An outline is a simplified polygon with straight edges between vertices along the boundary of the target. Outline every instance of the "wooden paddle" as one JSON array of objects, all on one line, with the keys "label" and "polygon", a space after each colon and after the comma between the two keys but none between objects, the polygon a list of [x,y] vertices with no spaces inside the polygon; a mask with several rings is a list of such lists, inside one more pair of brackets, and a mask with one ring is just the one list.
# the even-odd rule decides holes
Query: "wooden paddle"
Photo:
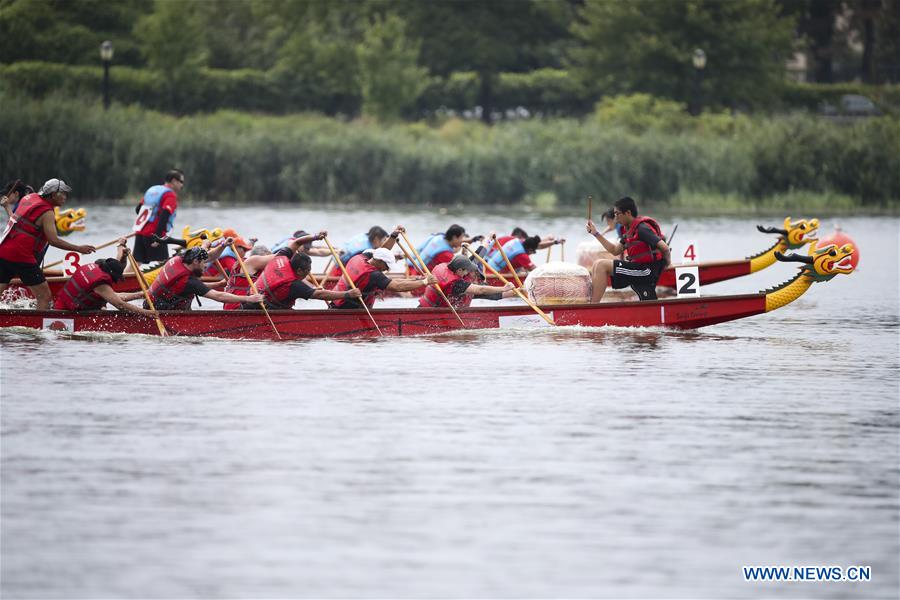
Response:
[{"label": "wooden paddle", "polygon": [[560,253],[561,255],[561,262],[565,262],[565,241],[562,241],[560,245],[561,247]]},{"label": "wooden paddle", "polygon": [[[252,294],[259,294],[258,290],[246,267],[244,262],[238,253],[233,242],[230,246],[244,275],[249,282]],[[260,305],[272,329],[275,333],[278,339],[281,340],[282,338],[269,313],[265,306],[265,300]]]},{"label": "wooden paddle", "polygon": [[[343,274],[351,289],[357,289],[353,281],[339,257],[337,253],[331,244],[327,237],[323,238],[323,239],[332,255],[333,258]],[[368,315],[379,334],[379,335],[384,336],[384,335],[374,318],[370,310],[363,297],[359,297],[359,301],[365,309]]]},{"label": "wooden paddle", "polygon": [[547,255],[546,262],[549,263],[551,259],[551,253],[553,245],[549,245],[547,249]]},{"label": "wooden paddle", "polygon": [[517,283],[519,288],[524,287],[515,269],[511,263],[502,247],[496,237],[495,233],[492,238],[496,247],[499,251],[501,255],[506,263]]},{"label": "wooden paddle", "polygon": [[[130,238],[136,235],[136,232],[132,232],[124,236],[121,236],[115,239],[97,246],[95,248],[99,250],[112,245],[118,243],[119,239],[125,238],[126,239]],[[66,260],[64,259],[46,265],[43,267],[44,269],[53,267],[62,264]]]},{"label": "wooden paddle", "polygon": [[[421,265],[420,272],[428,276],[432,276],[431,272],[425,263],[417,249],[412,245],[404,232],[400,230],[400,233],[406,243],[415,255]],[[466,326],[458,313],[438,283],[432,285],[447,304],[464,329]],[[399,240],[397,242],[406,257],[415,265],[418,264],[412,258]]]},{"label": "wooden paddle", "polygon": [[592,197],[590,194],[588,197],[588,213],[587,218],[589,222],[592,218]]},{"label": "wooden paddle", "polygon": [[317,289],[323,289],[323,288],[322,284],[318,281],[314,274],[313,274],[311,270],[308,276],[313,284],[315,285]]},{"label": "wooden paddle", "polygon": [[[517,288],[514,290],[518,295],[524,301],[548,323],[551,325],[555,325],[555,321],[545,313],[538,307],[525,295]],[[471,248],[468,244],[463,244],[463,246],[470,254],[476,258],[488,269],[505,284],[510,283],[480,256],[475,252]]]},{"label": "wooden paddle", "polygon": [[[136,274],[137,279],[150,309],[156,313],[155,306],[149,293],[148,285],[140,268],[130,251],[126,250],[126,255],[132,267]],[[156,322],[160,335],[166,337],[169,335],[157,312]]]},{"label": "wooden paddle", "polygon": [[215,259],[215,264],[222,274],[226,282],[229,276],[226,270],[222,264],[221,263],[219,259]]}]

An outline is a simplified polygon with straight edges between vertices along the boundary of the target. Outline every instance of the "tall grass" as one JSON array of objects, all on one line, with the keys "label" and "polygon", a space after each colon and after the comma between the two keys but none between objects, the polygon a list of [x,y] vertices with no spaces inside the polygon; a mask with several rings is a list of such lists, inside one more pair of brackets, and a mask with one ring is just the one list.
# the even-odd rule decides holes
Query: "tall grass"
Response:
[{"label": "tall grass", "polygon": [[179,118],[134,107],[114,106],[105,112],[93,101],[57,97],[39,101],[0,93],[0,172],[6,180],[20,177],[33,185],[55,175],[72,182],[79,198],[134,198],[174,165],[186,170],[189,195],[199,200],[321,203],[326,202],[442,204],[469,203],[517,203],[529,198],[556,196],[560,205],[579,202],[588,194],[608,200],[627,194],[649,202],[683,201],[686,193],[730,195],[753,202],[794,192],[848,199],[860,206],[895,206],[900,198],[900,118],[884,117],[843,125],[806,116],[743,120],[739,126],[723,126],[718,121],[687,120],[685,127],[637,129],[615,121],[560,119],[502,123],[493,127],[458,120],[385,126],[366,121],[346,122],[315,115],[267,116],[230,112]]}]

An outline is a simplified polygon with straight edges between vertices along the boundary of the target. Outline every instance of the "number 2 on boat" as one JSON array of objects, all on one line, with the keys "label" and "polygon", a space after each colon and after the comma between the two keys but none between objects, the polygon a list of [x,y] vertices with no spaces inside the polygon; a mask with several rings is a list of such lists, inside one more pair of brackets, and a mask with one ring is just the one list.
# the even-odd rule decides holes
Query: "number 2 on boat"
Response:
[{"label": "number 2 on boat", "polygon": [[678,297],[695,297],[700,296],[699,266],[689,266],[687,267],[680,267],[676,268],[676,289]]}]

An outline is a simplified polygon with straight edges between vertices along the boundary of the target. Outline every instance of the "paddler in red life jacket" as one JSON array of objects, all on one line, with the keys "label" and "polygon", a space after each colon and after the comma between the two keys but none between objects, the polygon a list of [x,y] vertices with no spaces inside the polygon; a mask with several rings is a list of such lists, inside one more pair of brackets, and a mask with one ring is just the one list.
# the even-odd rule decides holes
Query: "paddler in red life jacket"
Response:
[{"label": "paddler in red life jacket", "polygon": [[54,207],[62,206],[66,201],[71,188],[60,179],[49,179],[38,193],[32,193],[22,198],[0,237],[0,297],[3,294],[12,278],[17,277],[28,287],[36,299],[36,309],[45,310],[50,308],[51,294],[40,265],[48,245],[82,254],[92,254],[96,249],[91,245],[75,245],[59,239],[57,232],[54,211]]},{"label": "paddler in red life jacket", "polygon": [[[266,309],[291,309],[297,299],[338,300],[347,300],[360,297],[361,293],[357,290],[331,290],[312,288],[303,281],[309,275],[311,267],[311,257],[297,250],[310,238],[317,240],[324,239],[328,233],[323,231],[315,236],[306,236],[292,241],[287,248],[282,249],[275,253],[255,281],[257,288],[264,297]],[[258,303],[244,302],[241,308],[254,309],[260,308]]]},{"label": "paddler in red life jacket", "polygon": [[625,228],[625,233],[618,243],[613,244],[602,235],[591,220],[587,221],[587,231],[596,238],[613,257],[624,252],[624,260],[602,258],[595,261],[592,270],[592,293],[591,302],[599,302],[604,295],[609,279],[614,290],[630,287],[637,293],[641,301],[657,299],[655,288],[662,271],[671,264],[670,250],[656,221],[646,216],[639,216],[635,201],[629,197],[624,197],[614,202],[614,215],[617,222]]},{"label": "paddler in red life jacket", "polygon": [[93,263],[80,266],[70,278],[56,297],[53,308],[57,310],[82,311],[101,310],[108,302],[118,309],[155,319],[156,314],[152,311],[143,309],[127,302],[143,297],[143,292],[117,293],[112,288],[113,283],[122,280],[124,269],[125,257],[128,251],[126,238],[120,238],[117,250],[117,257],[97,260]]},{"label": "paddler in red life jacket", "polygon": [[[448,263],[443,263],[434,268],[432,273],[441,289],[450,301],[454,308],[466,307],[470,305],[472,298],[476,296],[483,299],[498,300],[515,295],[513,284],[507,283],[502,288],[474,283],[480,280],[481,274],[478,268],[469,258],[460,255],[455,257]],[[436,290],[433,286],[429,286],[425,291],[419,302],[419,307],[435,308],[446,307],[447,303]]]},{"label": "paddler in red life jacket", "polygon": [[[328,235],[325,230],[316,235],[306,234],[298,238],[291,239],[287,245],[274,253],[264,246],[259,245],[254,247],[244,261],[244,265],[252,280],[256,282],[268,264],[279,257],[283,257],[289,260],[303,247],[315,240],[323,239]],[[240,266],[236,264],[226,283],[225,291],[241,296],[248,296],[251,292],[250,283]],[[223,308],[229,310],[244,308],[259,308],[259,303],[244,307],[236,303],[226,303]],[[260,292],[264,293],[262,288],[258,288]],[[306,291],[298,289],[294,291]]]},{"label": "paddler in red life jacket", "polygon": [[[428,237],[422,244],[417,247],[417,251],[428,268],[433,271],[437,265],[450,262],[466,240],[466,231],[461,225],[453,224],[443,233],[435,233]],[[414,275],[419,273],[413,264],[407,259],[407,274]]]},{"label": "paddler in red life jacket", "polygon": [[135,210],[137,217],[133,226],[135,232],[133,257],[140,264],[166,261],[169,257],[167,245],[154,240],[154,235],[164,239],[173,226],[178,204],[177,194],[183,190],[185,183],[184,173],[177,168],[166,172],[164,184],[151,186],[145,193]]},{"label": "paddler in red life jacket", "polygon": [[[224,237],[216,240],[208,251],[209,255],[209,261],[203,275],[207,277],[223,277],[227,279],[235,269],[240,270],[236,257],[231,249],[231,244],[235,247],[241,258],[245,258],[245,253],[253,248],[252,244],[238,235],[234,229],[227,229],[222,232]],[[224,269],[224,273],[220,270],[219,265]]]},{"label": "paddler in red life jacket", "polygon": [[[264,297],[260,294],[245,297],[209,288],[200,280],[209,254],[204,247],[195,247],[186,250],[183,254],[177,255],[167,261],[152,284],[149,291],[157,310],[190,310],[194,296],[201,296],[223,303],[248,301],[259,302]],[[145,301],[144,308],[150,308]]]},{"label": "paddler in red life jacket", "polygon": [[[362,299],[368,307],[373,306],[377,296],[383,291],[388,290],[394,292],[407,292],[420,289],[438,281],[433,276],[422,279],[390,279],[386,274],[395,262],[392,249],[400,233],[406,231],[402,226],[398,226],[381,248],[367,251],[355,257],[348,262],[345,267],[356,287],[362,291]],[[359,309],[364,308],[359,300],[335,300],[330,307],[340,309]],[[334,289],[339,292],[350,289],[346,277],[342,277]]]}]

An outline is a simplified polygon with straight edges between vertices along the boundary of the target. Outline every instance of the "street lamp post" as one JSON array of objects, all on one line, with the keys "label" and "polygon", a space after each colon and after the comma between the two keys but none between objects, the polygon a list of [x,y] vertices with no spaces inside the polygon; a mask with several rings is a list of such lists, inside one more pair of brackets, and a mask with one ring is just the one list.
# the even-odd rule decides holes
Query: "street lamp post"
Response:
[{"label": "street lamp post", "polygon": [[692,62],[694,69],[694,83],[692,97],[692,105],[690,113],[695,116],[699,115],[702,111],[702,103],[701,99],[703,76],[707,58],[705,53],[702,49],[696,48],[692,55]]},{"label": "street lamp post", "polygon": [[111,42],[107,40],[102,43],[100,47],[100,57],[104,67],[103,82],[103,99],[104,109],[108,109],[110,105],[109,71],[113,55],[113,46]]}]

